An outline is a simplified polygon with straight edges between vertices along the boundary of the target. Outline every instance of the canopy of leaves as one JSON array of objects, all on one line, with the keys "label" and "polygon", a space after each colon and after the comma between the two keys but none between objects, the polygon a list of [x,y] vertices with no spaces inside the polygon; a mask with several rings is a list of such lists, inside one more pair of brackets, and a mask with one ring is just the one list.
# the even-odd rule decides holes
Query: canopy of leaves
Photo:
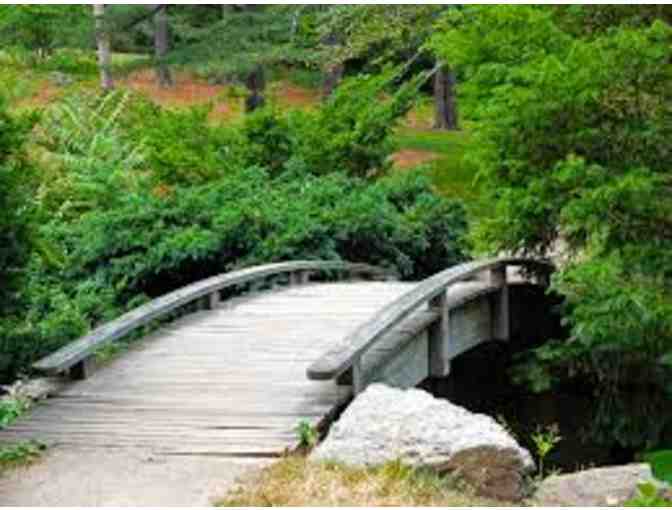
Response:
[{"label": "canopy of leaves", "polygon": [[563,251],[570,257],[555,279],[553,286],[568,298],[567,318],[572,328],[572,342],[547,345],[537,353],[547,366],[582,371],[611,383],[617,382],[624,371],[613,368],[600,370],[602,363],[654,363],[672,349],[672,297],[669,286],[672,269],[670,174],[672,162],[672,29],[660,19],[641,27],[618,26],[592,37],[578,37],[562,28],[555,11],[532,6],[496,6],[452,11],[443,21],[443,30],[432,39],[435,50],[463,71],[467,80],[460,92],[479,122],[470,160],[478,166],[487,191],[484,202],[495,211],[477,230],[475,237],[482,250],[496,252],[503,250],[541,255]]}]

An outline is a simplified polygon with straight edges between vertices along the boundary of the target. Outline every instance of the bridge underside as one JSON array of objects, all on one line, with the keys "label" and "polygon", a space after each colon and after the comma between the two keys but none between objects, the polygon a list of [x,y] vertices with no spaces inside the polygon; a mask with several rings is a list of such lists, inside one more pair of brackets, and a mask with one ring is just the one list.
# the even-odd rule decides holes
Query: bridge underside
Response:
[{"label": "bridge underside", "polygon": [[302,418],[317,423],[332,411],[348,392],[331,382],[310,381],[305,377],[306,367],[323,353],[332,342],[338,341],[377,310],[409,289],[413,284],[394,282],[362,282],[358,283],[325,283],[291,287],[223,304],[220,308],[187,316],[156,333],[96,372],[90,379],[74,382],[64,390],[0,433],[0,441],[36,439],[48,444],[82,448],[143,448],[159,454],[200,454],[243,457],[277,456],[295,442],[295,427]]}]

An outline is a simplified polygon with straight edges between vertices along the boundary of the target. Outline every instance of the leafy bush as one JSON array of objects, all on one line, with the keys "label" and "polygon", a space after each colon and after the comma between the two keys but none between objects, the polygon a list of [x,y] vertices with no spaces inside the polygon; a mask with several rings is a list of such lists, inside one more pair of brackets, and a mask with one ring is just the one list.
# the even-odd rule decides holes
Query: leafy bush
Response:
[{"label": "leafy bush", "polygon": [[643,483],[638,486],[637,495],[624,503],[623,507],[667,507],[669,508],[672,504],[671,500],[663,496],[662,491],[655,484],[649,483]]},{"label": "leafy bush", "polygon": [[391,137],[396,122],[408,111],[417,92],[417,83],[413,81],[403,84],[391,97],[384,97],[384,92],[393,74],[388,72],[378,76],[362,76],[347,80],[315,111],[292,111],[284,115],[271,108],[252,114],[246,119],[244,132],[251,149],[248,163],[267,165],[271,170],[288,169],[322,175],[343,171],[352,176],[361,177],[371,177],[383,175],[389,166],[388,159],[395,147]]},{"label": "leafy bush", "polygon": [[672,29],[660,20],[637,27],[619,26],[586,37],[565,31],[555,18],[555,10],[536,7],[491,6],[452,10],[432,43],[440,56],[458,68],[467,80],[460,90],[479,122],[467,157],[478,167],[485,190],[483,205],[492,208],[493,214],[479,224],[474,237],[481,251],[498,252],[505,251],[541,255],[562,249],[570,259],[555,276],[552,286],[567,298],[566,318],[571,330],[571,341],[542,347],[537,354],[533,377],[556,380],[582,374],[604,387],[627,383],[628,366],[655,367],[672,346],[672,299],[669,276],[672,272],[670,225],[672,201],[668,192],[672,162],[672,71],[669,64],[672,54]]},{"label": "leafy bush", "polygon": [[148,101],[137,97],[125,122],[129,140],[142,141],[147,151],[147,164],[158,181],[171,185],[183,185],[202,184],[218,178],[230,171],[241,167],[242,157],[241,138],[239,133],[233,129],[210,124],[207,119],[210,109],[207,105],[178,110],[162,108]]},{"label": "leafy bush", "polygon": [[659,479],[669,484],[672,484],[672,450],[657,450],[659,451],[648,452],[644,457],[647,462],[651,465],[654,476]]},{"label": "leafy bush", "polygon": [[133,190],[142,184],[142,176],[138,171],[145,162],[145,151],[141,143],[135,143],[126,139],[120,123],[131,99],[128,93],[114,92],[104,96],[90,93],[78,93],[70,95],[51,105],[44,112],[37,131],[36,142],[48,151],[42,163],[49,178],[44,180],[40,195],[43,209],[49,213],[69,218],[76,218],[83,212],[112,205],[121,192]]},{"label": "leafy bush", "polygon": [[0,318],[8,305],[7,301],[16,290],[17,278],[29,251],[30,246],[29,223],[32,209],[29,199],[28,190],[31,184],[31,169],[26,162],[23,147],[28,132],[31,128],[34,119],[27,117],[16,118],[7,114],[4,101],[0,96]]}]

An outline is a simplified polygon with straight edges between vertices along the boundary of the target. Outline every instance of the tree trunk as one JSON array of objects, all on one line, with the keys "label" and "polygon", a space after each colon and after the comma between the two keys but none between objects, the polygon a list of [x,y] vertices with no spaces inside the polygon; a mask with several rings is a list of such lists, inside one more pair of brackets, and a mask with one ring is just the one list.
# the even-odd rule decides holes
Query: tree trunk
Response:
[{"label": "tree trunk", "polygon": [[325,97],[329,97],[342,80],[344,72],[344,65],[339,63],[328,67],[325,73],[323,87],[323,93]]},{"label": "tree trunk", "polygon": [[249,94],[245,101],[245,111],[249,113],[261,107],[265,104],[265,99],[263,95],[263,92],[265,88],[265,79],[263,67],[259,65],[249,73],[245,82],[247,88],[249,92]]},{"label": "tree trunk", "polygon": [[157,79],[160,87],[164,88],[173,86],[173,79],[169,68],[165,60],[169,49],[169,35],[167,9],[167,5],[161,5],[156,8],[154,19],[154,38]]},{"label": "tree trunk", "polygon": [[434,79],[435,119],[434,127],[437,129],[454,130],[458,130],[459,128],[457,105],[455,93],[455,85],[456,81],[454,73],[450,69],[439,68],[436,73]]},{"label": "tree trunk", "polygon": [[114,88],[111,72],[111,58],[109,33],[106,25],[105,14],[105,4],[94,4],[93,9],[95,28],[95,33],[97,48],[99,70],[101,87],[104,91],[108,91]]}]

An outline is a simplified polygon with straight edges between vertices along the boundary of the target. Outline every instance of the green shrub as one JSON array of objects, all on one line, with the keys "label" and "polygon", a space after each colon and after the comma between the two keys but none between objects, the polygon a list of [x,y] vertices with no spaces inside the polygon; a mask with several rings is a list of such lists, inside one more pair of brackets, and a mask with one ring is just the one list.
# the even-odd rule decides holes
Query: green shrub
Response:
[{"label": "green shrub", "polygon": [[660,480],[672,485],[672,450],[660,450],[647,453],[643,458],[651,465],[654,476]]},{"label": "green shrub", "polygon": [[467,227],[461,204],[434,196],[427,178],[413,172],[383,179],[373,184],[337,174],[296,178],[287,174],[273,180],[263,169],[254,168],[229,173],[212,183],[187,188],[177,187],[170,195],[159,197],[146,190],[122,194],[111,209],[100,208],[82,213],[77,222],[53,220],[40,227],[40,234],[47,242],[60,247],[66,259],[62,265],[50,265],[41,257],[33,256],[24,288],[27,312],[0,344],[0,355],[5,355],[4,371],[11,374],[28,367],[31,361],[146,300],[205,277],[244,266],[293,259],[346,259],[396,268],[406,278],[421,278],[466,258],[461,240]]},{"label": "green shrub", "polygon": [[142,140],[147,152],[147,164],[158,181],[172,185],[183,185],[202,184],[218,178],[230,171],[241,167],[242,158],[241,137],[234,129],[212,125],[208,122],[209,106],[199,106],[180,110],[163,108],[150,102],[137,99],[126,121],[128,136],[131,140]]},{"label": "green shrub", "polygon": [[9,306],[9,301],[16,290],[22,267],[30,251],[30,223],[32,208],[29,196],[29,189],[33,183],[31,177],[31,167],[25,162],[24,143],[35,119],[27,117],[12,117],[6,112],[4,100],[0,96],[0,320]]},{"label": "green shrub", "polygon": [[562,250],[569,257],[553,280],[553,288],[566,298],[565,316],[572,340],[542,347],[530,365],[539,387],[580,375],[605,389],[629,384],[629,366],[656,367],[672,347],[672,296],[669,277],[672,273],[672,241],[669,220],[672,215],[672,201],[668,190],[672,165],[672,119],[670,107],[672,84],[672,28],[661,20],[632,27],[625,25],[583,37],[565,30],[555,19],[555,10],[530,6],[470,7],[449,12],[433,40],[436,51],[466,77],[459,91],[477,119],[474,141],[467,148],[467,159],[478,168],[484,196],[482,206],[493,212],[476,226],[474,238],[480,251],[493,253],[510,252],[541,256]]},{"label": "green shrub", "polygon": [[389,166],[388,158],[396,147],[391,136],[397,121],[408,111],[417,92],[417,84],[413,81],[405,84],[389,97],[384,97],[385,86],[390,82],[391,72],[378,76],[362,76],[347,80],[318,108],[312,111],[291,111],[284,114],[270,107],[248,116],[243,130],[251,149],[247,163],[264,165],[275,172],[284,169],[322,175],[338,172],[344,172],[352,176],[366,178],[384,175]]}]

